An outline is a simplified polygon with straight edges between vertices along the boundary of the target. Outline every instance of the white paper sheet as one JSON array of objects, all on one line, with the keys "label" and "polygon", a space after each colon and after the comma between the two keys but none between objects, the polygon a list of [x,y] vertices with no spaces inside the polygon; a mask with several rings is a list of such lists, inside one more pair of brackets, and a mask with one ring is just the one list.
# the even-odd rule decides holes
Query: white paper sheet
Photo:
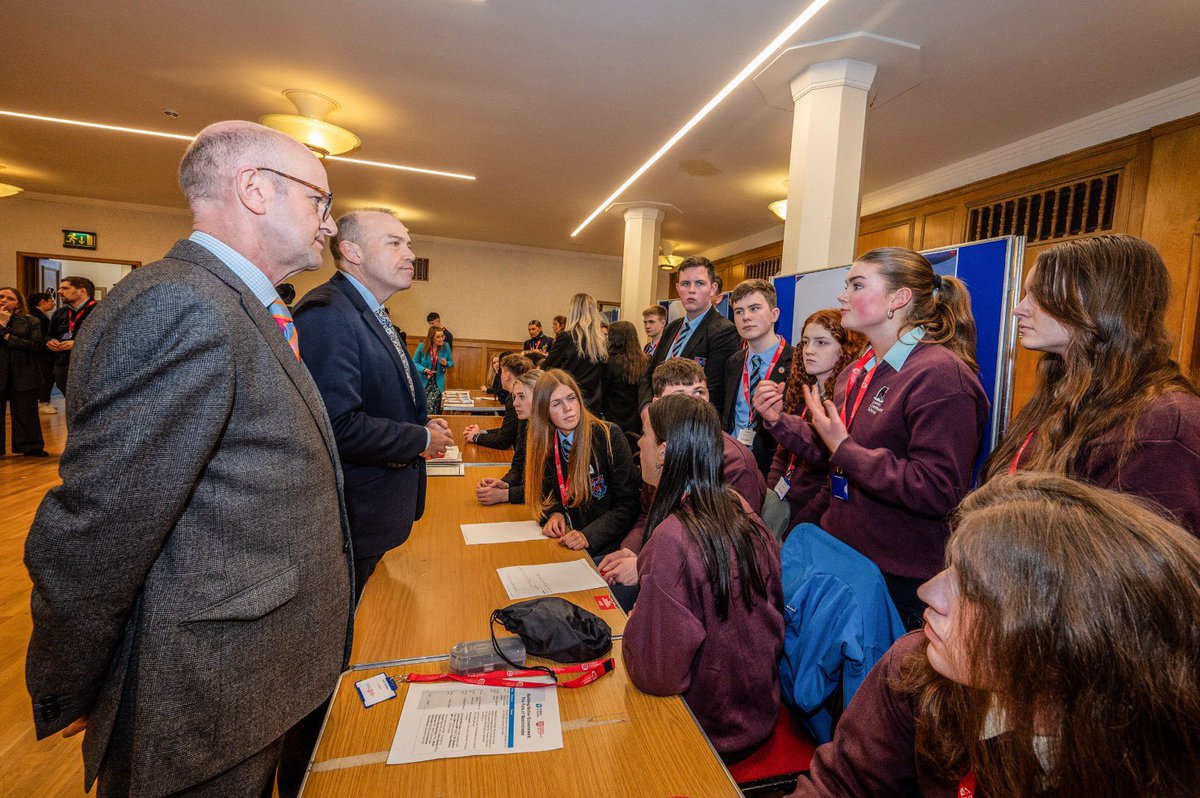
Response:
[{"label": "white paper sheet", "polygon": [[431,463],[455,463],[462,462],[462,457],[460,449],[457,445],[450,445],[441,457],[434,458],[429,461]]},{"label": "white paper sheet", "polygon": [[534,521],[528,521],[467,524],[460,525],[465,545],[493,544],[515,542],[547,540],[551,539],[542,534],[541,526]]},{"label": "white paper sheet", "polygon": [[457,757],[553,750],[563,748],[557,690],[553,688],[515,688],[483,687],[453,683],[449,684],[410,684],[387,760],[389,765]]},{"label": "white paper sheet", "polygon": [[508,595],[512,600],[605,587],[606,583],[588,561],[581,559],[572,562],[498,568],[497,572]]}]

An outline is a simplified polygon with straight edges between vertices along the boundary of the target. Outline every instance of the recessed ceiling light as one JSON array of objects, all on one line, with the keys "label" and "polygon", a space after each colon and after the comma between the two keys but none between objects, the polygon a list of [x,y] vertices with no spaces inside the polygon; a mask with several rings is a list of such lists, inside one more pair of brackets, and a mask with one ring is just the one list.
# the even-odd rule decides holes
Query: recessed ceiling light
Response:
[{"label": "recessed ceiling light", "polygon": [[655,153],[593,211],[570,235],[573,239],[681,139],[769,58],[831,0],[815,0],[785,28],[686,123]]}]

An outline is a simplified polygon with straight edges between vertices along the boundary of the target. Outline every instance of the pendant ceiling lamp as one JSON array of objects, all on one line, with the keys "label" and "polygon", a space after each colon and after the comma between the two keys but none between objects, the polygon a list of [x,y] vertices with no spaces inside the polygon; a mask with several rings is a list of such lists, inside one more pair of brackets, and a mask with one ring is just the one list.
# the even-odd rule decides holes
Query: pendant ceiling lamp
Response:
[{"label": "pendant ceiling lamp", "polygon": [[308,90],[290,89],[282,93],[297,109],[297,114],[269,114],[260,118],[259,123],[279,131],[299,141],[321,158],[331,155],[338,155],[356,149],[362,143],[358,136],[346,129],[325,121],[325,117],[340,108],[340,104],[325,96]]},{"label": "pendant ceiling lamp", "polygon": [[660,244],[660,255],[658,259],[659,268],[665,271],[672,271],[684,260],[683,257],[672,254],[675,246],[674,242],[664,240]]}]

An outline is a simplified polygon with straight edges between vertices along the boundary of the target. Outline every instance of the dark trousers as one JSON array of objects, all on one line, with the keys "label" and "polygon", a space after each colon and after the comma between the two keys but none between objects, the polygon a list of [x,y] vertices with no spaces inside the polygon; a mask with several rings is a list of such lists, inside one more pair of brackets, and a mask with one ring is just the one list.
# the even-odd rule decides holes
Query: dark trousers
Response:
[{"label": "dark trousers", "polygon": [[907,631],[912,631],[923,628],[925,622],[923,616],[926,605],[917,595],[917,589],[928,579],[912,578],[882,573],[890,596],[904,626]]},{"label": "dark trousers", "polygon": [[[274,776],[278,765],[282,738],[257,753],[220,774],[199,784],[170,794],[170,798],[270,798],[273,793]],[[97,798],[123,798],[130,794],[130,771],[127,756],[124,762],[112,762],[113,755],[110,746],[101,769],[98,781]]]},{"label": "dark trousers", "polygon": [[69,359],[67,360],[55,360],[53,367],[53,377],[55,383],[65,398],[67,394],[67,383],[69,364]]},{"label": "dark trousers", "polygon": [[[38,410],[37,388],[19,391],[12,390],[11,377],[0,395],[0,421],[6,404],[12,420],[12,432],[11,451],[20,453],[43,450],[44,442]],[[4,452],[4,439],[0,436],[0,455]]]},{"label": "dark trousers", "polygon": [[38,364],[41,380],[38,391],[37,401],[46,403],[50,402],[52,392],[55,384],[53,360],[46,358],[39,358]]}]

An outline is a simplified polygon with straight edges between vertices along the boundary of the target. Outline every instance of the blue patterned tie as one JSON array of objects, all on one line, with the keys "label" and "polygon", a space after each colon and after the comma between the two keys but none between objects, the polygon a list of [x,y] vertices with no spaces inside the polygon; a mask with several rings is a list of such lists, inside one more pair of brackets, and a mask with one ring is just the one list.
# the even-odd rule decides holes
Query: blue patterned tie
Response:
[{"label": "blue patterned tie", "polygon": [[[753,414],[753,409],[752,400],[755,391],[762,377],[759,373],[763,360],[760,355],[756,354],[751,356],[750,362],[751,376],[748,388],[750,400],[748,401],[749,407],[749,412]],[[751,424],[752,428],[757,425]]]},{"label": "blue patterned tie", "polygon": [[396,349],[400,357],[402,371],[410,396],[415,404],[416,398],[415,385],[409,367],[407,353],[394,328],[383,306],[376,311],[375,315],[383,327],[386,334]]},{"label": "blue patterned tie", "polygon": [[560,440],[560,446],[564,463],[569,462],[569,457],[573,444],[569,438],[561,437]]},{"label": "blue patterned tie", "polygon": [[690,320],[685,320],[679,333],[677,334],[676,339],[669,352],[666,359],[671,359],[679,357],[689,337],[690,329]]}]

